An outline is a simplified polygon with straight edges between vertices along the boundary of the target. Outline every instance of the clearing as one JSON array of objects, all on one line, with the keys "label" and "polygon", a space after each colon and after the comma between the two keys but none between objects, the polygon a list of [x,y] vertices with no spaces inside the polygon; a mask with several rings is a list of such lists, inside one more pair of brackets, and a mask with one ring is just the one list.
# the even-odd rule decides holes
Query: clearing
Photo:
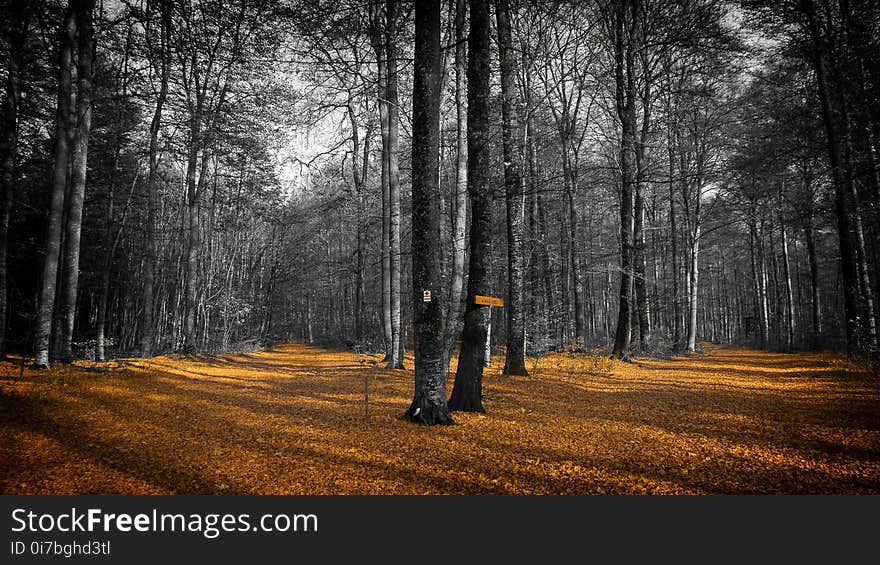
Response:
[{"label": "clearing", "polygon": [[[501,357],[495,360],[484,381],[486,415],[455,413],[455,426],[429,428],[399,421],[412,396],[412,371],[386,371],[377,366],[378,358],[288,343],[268,352],[217,357],[130,359],[101,364],[81,363],[36,373],[11,362],[0,363],[0,494],[166,493],[171,494],[539,494],[880,493],[880,378],[832,354],[781,354],[707,345],[704,355],[666,359],[637,359],[637,365],[615,364],[603,358],[556,353],[527,363],[533,377],[500,377]],[[370,380],[369,418],[364,417],[364,375]]]}]

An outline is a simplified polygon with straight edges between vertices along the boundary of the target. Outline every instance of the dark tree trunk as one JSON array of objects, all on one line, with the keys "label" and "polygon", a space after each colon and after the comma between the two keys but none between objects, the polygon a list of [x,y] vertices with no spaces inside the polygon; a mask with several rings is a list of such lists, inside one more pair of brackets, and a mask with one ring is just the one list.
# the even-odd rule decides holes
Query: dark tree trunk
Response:
[{"label": "dark tree trunk", "polygon": [[58,98],[55,121],[54,158],[48,219],[46,231],[45,256],[43,264],[35,331],[35,366],[47,368],[49,364],[49,353],[61,243],[62,223],[70,155],[71,114],[72,66],[73,53],[76,41],[76,0],[71,0],[64,17],[59,33],[60,37],[58,75]]},{"label": "dark tree trunk", "polygon": [[412,403],[404,415],[407,420],[430,425],[453,423],[446,400],[446,387],[447,359],[445,354],[443,324],[443,305],[440,299],[442,283],[440,225],[439,152],[439,118],[441,89],[440,0],[426,0],[415,5],[415,32],[412,147],[412,297],[414,325],[415,389]]},{"label": "dark tree trunk", "polygon": [[72,357],[72,341],[77,305],[83,206],[85,194],[89,139],[91,126],[92,106],[91,102],[94,46],[94,31],[92,21],[95,0],[81,0],[77,5],[78,44],[76,106],[72,155],[71,184],[67,200],[67,214],[64,243],[63,278],[57,356],[61,361],[69,361]]},{"label": "dark tree trunk", "polygon": [[812,214],[812,210],[806,219],[806,223],[804,227],[804,232],[807,249],[810,273],[812,328],[811,344],[813,349],[820,349],[822,328],[821,321],[821,306],[819,284],[819,273]]},{"label": "dark tree trunk", "polygon": [[490,156],[489,115],[490,35],[489,6],[487,0],[470,0],[470,31],[468,41],[468,105],[467,112],[468,132],[468,189],[471,205],[470,255],[467,300],[457,369],[449,406],[452,410],[476,412],[485,412],[482,403],[482,376],[490,307],[475,304],[474,296],[488,294],[491,283],[490,273],[492,229],[492,204],[489,186],[489,160]]},{"label": "dark tree trunk", "polygon": [[196,331],[197,309],[196,297],[197,293],[198,257],[201,244],[200,237],[199,215],[201,195],[198,185],[201,179],[197,179],[200,138],[200,126],[201,118],[198,113],[191,117],[191,127],[189,143],[186,179],[187,193],[187,213],[185,275],[185,287],[184,291],[185,307],[184,334],[184,352],[193,353],[198,349]]},{"label": "dark tree trunk", "polygon": [[632,268],[633,258],[633,233],[634,213],[633,192],[635,181],[633,166],[633,154],[636,134],[635,129],[635,93],[636,83],[634,59],[636,48],[637,31],[640,27],[641,11],[638,0],[628,0],[613,7],[614,13],[616,108],[621,127],[620,156],[621,181],[620,216],[621,259],[621,277],[617,328],[611,358],[622,359],[629,359],[631,340],[631,302],[633,286]]},{"label": "dark tree trunk", "polygon": [[512,43],[508,0],[496,0],[496,12],[499,49],[502,99],[502,134],[507,218],[508,262],[507,347],[504,373],[510,375],[528,375],[525,364],[525,323],[523,242],[524,222],[524,206],[522,176],[522,153],[518,143],[520,136],[516,104],[516,79],[515,56]]},{"label": "dark tree trunk", "polygon": [[809,30],[813,44],[813,62],[828,150],[835,195],[835,213],[838,225],[838,229],[844,301],[844,310],[847,350],[851,355],[862,349],[859,299],[859,278],[851,220],[851,204],[848,198],[851,192],[848,183],[853,182],[845,176],[840,131],[840,113],[836,103],[832,100],[828,74],[828,45],[816,15],[814,0],[801,0],[801,6],[807,17]]},{"label": "dark tree trunk", "polygon": [[8,313],[7,299],[8,289],[8,276],[7,255],[9,231],[14,198],[15,167],[18,151],[18,111],[21,93],[20,82],[20,71],[27,28],[27,2],[23,0],[13,0],[9,5],[6,34],[9,43],[7,57],[7,73],[5,87],[5,97],[3,109],[5,127],[0,138],[0,359],[5,358],[7,347],[6,333]]}]

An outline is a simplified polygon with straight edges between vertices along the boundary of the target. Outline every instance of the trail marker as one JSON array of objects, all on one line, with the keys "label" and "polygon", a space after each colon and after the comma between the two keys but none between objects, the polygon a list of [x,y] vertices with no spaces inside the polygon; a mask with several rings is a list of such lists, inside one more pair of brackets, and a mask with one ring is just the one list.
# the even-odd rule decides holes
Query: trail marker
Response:
[{"label": "trail marker", "polygon": [[474,295],[474,303],[478,305],[504,307],[504,302],[502,298],[494,297],[479,295]]},{"label": "trail marker", "polygon": [[423,293],[423,303],[427,303],[431,302],[431,291],[429,290],[424,290]]}]

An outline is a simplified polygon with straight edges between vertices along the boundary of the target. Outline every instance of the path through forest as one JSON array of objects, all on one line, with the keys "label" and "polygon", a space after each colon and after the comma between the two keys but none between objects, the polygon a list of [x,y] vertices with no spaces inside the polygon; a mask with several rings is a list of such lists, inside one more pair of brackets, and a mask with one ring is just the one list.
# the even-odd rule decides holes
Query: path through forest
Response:
[{"label": "path through forest", "polygon": [[[412,372],[379,369],[378,358],[287,343],[272,351],[221,357],[131,359],[102,364],[58,365],[46,372],[22,371],[17,364],[0,362],[0,492],[25,494],[157,493],[374,494],[442,493],[880,493],[880,379],[834,355],[805,354],[789,355],[707,345],[705,355],[668,359],[639,359],[637,365],[615,364],[605,358],[557,353],[527,363],[533,377],[500,377],[501,358],[487,371],[484,402],[488,415],[455,413],[457,425],[427,428],[397,420],[412,398]],[[369,421],[364,416],[364,375],[370,378]]]}]

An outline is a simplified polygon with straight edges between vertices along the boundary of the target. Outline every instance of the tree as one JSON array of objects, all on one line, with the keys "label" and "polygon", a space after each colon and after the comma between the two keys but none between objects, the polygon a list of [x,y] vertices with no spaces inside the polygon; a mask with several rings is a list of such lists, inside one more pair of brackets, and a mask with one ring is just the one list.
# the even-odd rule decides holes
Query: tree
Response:
[{"label": "tree", "polygon": [[633,236],[634,212],[633,191],[635,182],[634,155],[636,140],[635,100],[636,96],[636,80],[635,57],[642,10],[640,0],[630,0],[618,3],[609,9],[609,27],[614,46],[615,99],[617,115],[620,123],[620,138],[619,155],[621,175],[620,210],[621,274],[617,326],[611,358],[628,359],[631,342],[631,301],[633,286],[632,270],[633,256]]},{"label": "tree", "polygon": [[62,223],[70,153],[71,117],[70,105],[72,90],[72,73],[73,57],[76,43],[78,0],[70,0],[59,30],[57,103],[56,108],[54,130],[54,153],[48,221],[47,221],[45,243],[46,253],[43,264],[38,306],[35,324],[35,355],[34,366],[48,369],[50,361],[49,354],[61,244]]},{"label": "tree", "polygon": [[511,33],[509,4],[507,0],[496,0],[496,12],[499,49],[502,98],[503,150],[508,249],[508,300],[507,323],[507,351],[503,374],[512,375],[527,375],[524,356],[525,352],[524,253],[523,247],[524,227],[524,198],[522,178],[522,151],[519,145],[520,134],[518,125],[517,108],[515,58]]},{"label": "tree", "polygon": [[14,200],[14,189],[16,162],[18,151],[19,107],[21,95],[20,71],[22,63],[24,45],[27,35],[30,14],[25,0],[10,0],[7,17],[3,19],[3,35],[8,43],[7,65],[3,111],[3,134],[0,138],[0,359],[4,359],[6,352],[6,334],[8,310],[8,270],[7,255],[9,244],[9,230]]},{"label": "tree", "polygon": [[468,209],[467,174],[467,112],[466,105],[467,39],[466,0],[456,0],[455,24],[455,70],[456,152],[454,194],[452,209],[453,253],[450,286],[449,301],[446,314],[445,338],[447,359],[451,359],[459,327],[465,276],[465,263],[467,248],[467,213]]},{"label": "tree", "polygon": [[471,207],[471,228],[469,238],[470,253],[467,298],[460,350],[454,384],[449,403],[450,409],[454,411],[485,412],[482,403],[482,380],[489,316],[489,307],[476,304],[475,295],[488,295],[491,282],[490,271],[492,240],[492,214],[489,184],[489,113],[490,35],[489,6],[487,0],[470,0],[470,22],[468,44],[468,99],[467,103],[468,173],[468,191]]},{"label": "tree", "polygon": [[93,13],[95,0],[80,0],[77,7],[77,67],[76,104],[69,194],[66,199],[66,220],[62,271],[63,277],[56,352],[58,359],[66,362],[72,359],[71,349],[77,304],[78,286],[80,271],[80,244],[82,225],[83,204],[85,196],[89,138],[91,129],[92,111],[92,90],[94,43]]},{"label": "tree", "polygon": [[[157,48],[150,31],[156,27],[151,17],[155,4],[148,3],[147,24],[147,44],[151,51],[149,58],[151,62],[158,58],[158,69],[153,68],[160,81],[149,130],[150,134],[148,150],[148,172],[146,185],[147,197],[146,232],[143,291],[143,320],[140,326],[140,355],[149,356],[153,349],[156,339],[156,325],[154,315],[154,290],[157,266],[156,224],[158,219],[159,161],[158,143],[163,111],[167,97],[170,67],[168,50],[170,45],[171,21],[171,0],[158,0],[159,17],[158,22],[159,36],[158,57],[153,54]],[[104,324],[99,323],[98,343],[101,347],[104,337]]]},{"label": "tree", "polygon": [[410,421],[426,424],[451,424],[452,420],[446,400],[445,384],[447,368],[443,327],[443,305],[440,301],[441,273],[439,168],[439,129],[441,76],[440,25],[440,0],[417,2],[415,9],[415,51],[413,95],[413,128],[412,151],[413,176],[412,189],[412,280],[415,350],[415,390],[412,402],[404,416]]}]

